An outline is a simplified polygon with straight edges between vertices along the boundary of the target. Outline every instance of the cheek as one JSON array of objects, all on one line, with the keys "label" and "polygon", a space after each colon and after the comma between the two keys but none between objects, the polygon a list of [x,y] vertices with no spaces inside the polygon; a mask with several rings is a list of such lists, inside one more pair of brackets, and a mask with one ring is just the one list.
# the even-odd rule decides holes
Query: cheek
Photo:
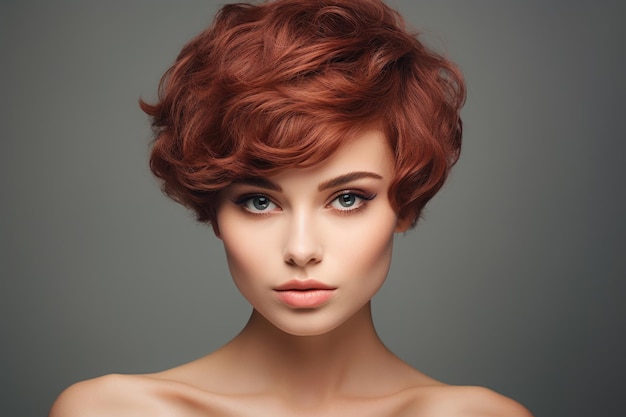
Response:
[{"label": "cheek", "polygon": [[352,268],[360,274],[364,274],[375,280],[379,279],[384,280],[387,274],[391,260],[394,233],[396,221],[394,213],[382,214],[374,221],[368,222],[366,227],[360,226],[350,233],[346,233],[345,237],[337,247],[337,252],[345,267]]},{"label": "cheek", "polygon": [[[262,254],[262,250],[254,250],[249,242],[241,243],[237,240],[228,240],[232,235],[227,235],[223,241],[229,270],[233,282],[245,299],[250,303],[254,302],[255,295],[258,290],[258,285],[263,283],[258,280],[260,273],[266,273],[266,267],[263,262]],[[258,246],[263,249],[263,244]]]},{"label": "cheek", "polygon": [[223,243],[230,272],[235,284],[239,287],[245,286],[246,278],[256,271],[257,275],[262,270],[264,265],[263,260],[267,258],[267,251],[270,246],[269,238],[273,235],[265,233],[260,233],[240,218],[228,212],[218,218],[220,226],[220,238]]},{"label": "cheek", "polygon": [[229,230],[227,234],[223,234],[222,238],[229,268],[232,276],[236,281],[249,276],[251,272],[262,270],[263,264],[263,259],[266,259],[266,252],[263,250],[268,247],[267,242],[259,242],[243,229],[237,230]]}]

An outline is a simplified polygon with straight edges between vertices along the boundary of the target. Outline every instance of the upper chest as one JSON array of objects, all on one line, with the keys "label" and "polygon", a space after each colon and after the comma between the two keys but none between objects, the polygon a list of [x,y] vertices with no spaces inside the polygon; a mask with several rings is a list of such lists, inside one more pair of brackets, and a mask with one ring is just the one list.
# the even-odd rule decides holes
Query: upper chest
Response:
[{"label": "upper chest", "polygon": [[439,417],[439,414],[433,414],[431,410],[421,407],[419,401],[406,395],[398,395],[380,398],[346,399],[338,399],[316,406],[297,405],[290,401],[270,396],[229,396],[208,394],[202,397],[193,396],[170,398],[166,407],[170,411],[164,414],[180,417],[291,417],[344,417],[348,416],[369,417]]}]

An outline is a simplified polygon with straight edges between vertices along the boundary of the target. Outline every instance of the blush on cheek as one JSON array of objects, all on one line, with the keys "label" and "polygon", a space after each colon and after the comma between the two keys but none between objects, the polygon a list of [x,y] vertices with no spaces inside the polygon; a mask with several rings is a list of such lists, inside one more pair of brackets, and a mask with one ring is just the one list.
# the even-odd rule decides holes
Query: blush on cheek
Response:
[{"label": "blush on cheek", "polygon": [[395,223],[392,218],[389,222],[372,223],[370,228],[363,228],[363,232],[359,232],[358,236],[353,236],[354,245],[344,245],[340,250],[342,251],[343,263],[347,266],[357,266],[363,273],[371,278],[371,284],[376,285],[377,280],[381,280],[378,285],[382,285],[387,275],[391,262]]},{"label": "blush on cheek", "polygon": [[395,223],[392,218],[385,222],[372,222],[359,233],[355,238],[357,242],[356,245],[360,247],[360,252],[364,254],[366,253],[371,256],[366,257],[374,262],[381,257],[385,256],[390,252],[393,242]]}]

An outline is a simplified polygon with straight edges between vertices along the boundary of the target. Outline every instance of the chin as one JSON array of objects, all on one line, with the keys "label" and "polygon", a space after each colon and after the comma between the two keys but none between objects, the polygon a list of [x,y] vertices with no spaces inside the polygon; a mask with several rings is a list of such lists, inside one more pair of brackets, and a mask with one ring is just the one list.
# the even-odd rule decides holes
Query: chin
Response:
[{"label": "chin", "polygon": [[[306,337],[321,336],[330,333],[339,327],[340,327],[343,322],[338,322],[334,321],[330,322],[319,317],[301,317],[293,318],[287,322],[281,321],[270,321],[276,328],[286,334],[301,337]],[[297,313],[303,316],[309,314],[309,312],[302,311]]]},{"label": "chin", "polygon": [[341,325],[337,324],[332,325],[328,323],[294,323],[289,325],[275,325],[277,329],[291,336],[306,337],[321,336],[330,333]]},{"label": "chin", "polygon": [[367,305],[365,305],[355,311],[338,309],[327,306],[320,309],[303,309],[291,310],[288,315],[265,316],[265,318],[270,324],[283,333],[293,336],[309,337],[325,335],[339,331],[343,328],[353,328],[359,321],[362,312],[367,313]]},{"label": "chin", "polygon": [[298,337],[312,337],[321,336],[331,332],[336,328],[327,329],[329,328],[308,328],[306,329],[300,328],[296,329],[279,329],[287,334]]}]

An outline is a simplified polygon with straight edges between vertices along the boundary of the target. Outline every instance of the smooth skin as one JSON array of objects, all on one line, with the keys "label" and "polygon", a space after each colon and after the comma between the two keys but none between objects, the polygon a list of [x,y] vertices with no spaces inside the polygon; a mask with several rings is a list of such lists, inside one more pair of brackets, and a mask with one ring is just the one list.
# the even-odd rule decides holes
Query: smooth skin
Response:
[{"label": "smooth skin", "polygon": [[[433,417],[532,417],[528,410],[514,401],[485,388],[448,386],[435,380],[410,367],[386,348],[375,332],[370,301],[386,279],[391,259],[394,233],[407,231],[412,219],[398,219],[387,197],[393,170],[392,153],[382,133],[372,129],[341,147],[323,164],[310,168],[286,170],[272,177],[233,184],[222,192],[218,209],[218,236],[223,242],[233,280],[253,308],[250,320],[240,334],[219,350],[192,362],[166,371],[145,375],[110,375],[76,384],[65,390],[52,407],[49,417],[203,416],[272,417],[290,416]],[[276,289],[290,281],[312,279],[332,289],[330,298],[312,308],[297,307],[284,302]]]}]

